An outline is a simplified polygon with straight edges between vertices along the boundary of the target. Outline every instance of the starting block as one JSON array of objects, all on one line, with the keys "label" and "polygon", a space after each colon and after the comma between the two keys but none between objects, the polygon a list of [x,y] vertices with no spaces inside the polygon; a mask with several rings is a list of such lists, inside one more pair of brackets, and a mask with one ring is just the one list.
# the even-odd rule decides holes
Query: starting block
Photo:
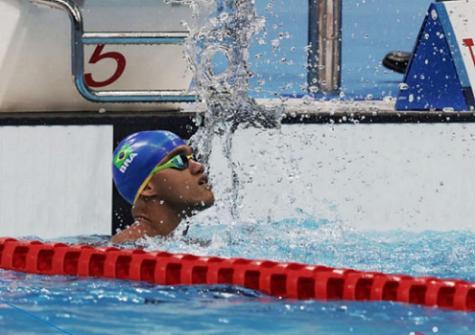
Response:
[{"label": "starting block", "polygon": [[418,110],[469,111],[475,108],[474,90],[475,86],[475,0],[457,0],[432,3],[430,6],[417,39],[416,45],[396,102],[396,110]]}]

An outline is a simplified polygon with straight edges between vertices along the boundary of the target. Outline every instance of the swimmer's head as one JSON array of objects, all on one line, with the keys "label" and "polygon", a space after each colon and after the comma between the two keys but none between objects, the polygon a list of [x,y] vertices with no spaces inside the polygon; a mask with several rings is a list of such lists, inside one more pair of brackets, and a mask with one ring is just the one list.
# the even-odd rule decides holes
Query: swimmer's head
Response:
[{"label": "swimmer's head", "polygon": [[[191,215],[197,210],[205,209],[214,203],[214,195],[205,172],[204,165],[193,159],[192,150],[179,136],[167,131],[144,131],[130,135],[121,142],[114,152],[113,163],[113,176],[115,184],[119,192],[130,204],[137,205],[141,199],[139,208],[135,207],[136,216],[141,216],[139,209],[147,208],[148,212],[167,210],[178,213],[180,217]],[[156,212],[153,216],[157,216]]]},{"label": "swimmer's head", "polygon": [[120,194],[132,205],[132,215],[135,221],[133,225],[115,235],[112,240],[117,243],[128,241],[133,241],[144,236],[166,236],[173,232],[183,219],[213,205],[214,201],[214,195],[205,172],[204,165],[194,159],[192,153],[192,148],[185,143],[179,136],[167,131],[144,131],[130,135],[121,142],[114,152],[113,163],[113,176],[115,184]]},{"label": "swimmer's head", "polygon": [[140,194],[141,190],[149,180],[153,171],[168,155],[181,146],[186,146],[185,141],[175,134],[168,131],[159,130],[157,131],[144,131],[132,134],[120,142],[114,151],[112,168],[114,182],[120,194],[128,203],[133,204]]}]

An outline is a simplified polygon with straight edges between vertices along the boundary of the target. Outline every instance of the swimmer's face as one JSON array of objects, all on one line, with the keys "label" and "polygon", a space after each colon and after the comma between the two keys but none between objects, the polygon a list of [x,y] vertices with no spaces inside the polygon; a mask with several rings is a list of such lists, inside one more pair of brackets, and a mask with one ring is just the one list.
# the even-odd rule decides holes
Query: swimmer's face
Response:
[{"label": "swimmer's face", "polygon": [[[163,201],[163,204],[169,205],[175,208],[179,209],[188,213],[194,210],[201,210],[210,207],[214,202],[214,196],[211,185],[208,182],[208,178],[204,171],[204,165],[191,158],[188,162],[188,167],[183,170],[179,170],[171,168],[166,169],[156,173],[150,182],[154,184],[157,194],[156,198]],[[184,145],[177,148],[165,157],[160,163],[163,163],[178,154],[184,154],[188,155],[192,154],[192,149],[188,146]]]}]

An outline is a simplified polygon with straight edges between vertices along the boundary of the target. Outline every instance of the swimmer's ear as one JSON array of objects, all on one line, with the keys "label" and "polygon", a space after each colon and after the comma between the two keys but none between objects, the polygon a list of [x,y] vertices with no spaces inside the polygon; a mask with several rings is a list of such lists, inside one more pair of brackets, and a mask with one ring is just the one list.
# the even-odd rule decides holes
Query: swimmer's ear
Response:
[{"label": "swimmer's ear", "polygon": [[149,197],[153,197],[157,195],[157,192],[156,187],[153,182],[149,182],[145,187],[141,194],[142,196]]}]

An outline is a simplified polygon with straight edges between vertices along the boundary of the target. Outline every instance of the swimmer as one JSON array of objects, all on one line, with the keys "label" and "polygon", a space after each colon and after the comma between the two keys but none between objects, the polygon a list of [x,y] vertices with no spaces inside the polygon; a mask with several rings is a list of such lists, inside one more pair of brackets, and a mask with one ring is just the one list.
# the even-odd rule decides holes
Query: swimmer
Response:
[{"label": "swimmer", "polygon": [[121,196],[132,205],[132,215],[135,221],[131,226],[119,232],[112,237],[112,242],[117,243],[132,242],[143,237],[166,236],[172,233],[182,220],[201,210],[206,209],[214,204],[214,195],[204,170],[204,165],[196,161],[193,157],[191,148],[177,135],[168,131],[157,130],[159,131],[144,131],[132,134],[123,140],[117,147],[114,152],[112,165],[114,182]]}]

